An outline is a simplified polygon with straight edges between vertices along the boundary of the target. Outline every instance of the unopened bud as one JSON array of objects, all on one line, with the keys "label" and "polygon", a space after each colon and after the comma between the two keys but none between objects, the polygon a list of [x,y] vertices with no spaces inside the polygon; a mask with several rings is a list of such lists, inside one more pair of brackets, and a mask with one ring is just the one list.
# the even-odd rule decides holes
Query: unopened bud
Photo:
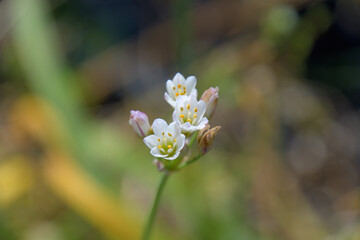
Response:
[{"label": "unopened bud", "polygon": [[132,110],[130,112],[129,123],[133,128],[138,135],[143,138],[149,135],[150,133],[150,128],[151,130],[150,124],[148,118],[146,114],[140,111],[136,111]]},{"label": "unopened bud", "polygon": [[208,125],[202,130],[200,130],[197,138],[198,144],[198,148],[199,150],[203,155],[210,151],[213,145],[213,142],[215,137],[217,133],[220,129],[222,127],[218,126],[217,126],[208,130],[210,126]]},{"label": "unopened bud", "polygon": [[201,98],[205,103],[206,105],[206,111],[204,116],[208,118],[209,119],[212,117],[215,111],[217,104],[219,96],[218,93],[219,89],[218,87],[214,88],[212,87],[210,88],[204,92]]},{"label": "unopened bud", "polygon": [[209,130],[210,127],[211,126],[207,123],[203,129],[199,130],[197,137],[197,142],[199,143],[204,134]]}]

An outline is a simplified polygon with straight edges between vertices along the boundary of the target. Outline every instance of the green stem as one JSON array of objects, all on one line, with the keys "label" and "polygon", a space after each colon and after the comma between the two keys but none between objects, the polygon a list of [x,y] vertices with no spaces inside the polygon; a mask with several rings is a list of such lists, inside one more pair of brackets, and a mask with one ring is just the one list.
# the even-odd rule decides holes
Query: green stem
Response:
[{"label": "green stem", "polygon": [[200,154],[198,155],[191,160],[184,163],[180,165],[177,169],[178,170],[179,170],[195,162],[204,155]]},{"label": "green stem", "polygon": [[191,139],[188,145],[189,150],[190,149],[196,140],[197,139],[198,131],[195,133],[194,134]]},{"label": "green stem", "polygon": [[163,190],[169,176],[168,174],[164,173],[160,181],[152,207],[151,211],[146,224],[145,227],[143,234],[143,240],[149,240],[150,238],[151,231],[153,226],[155,217],[158,209],[159,204]]}]

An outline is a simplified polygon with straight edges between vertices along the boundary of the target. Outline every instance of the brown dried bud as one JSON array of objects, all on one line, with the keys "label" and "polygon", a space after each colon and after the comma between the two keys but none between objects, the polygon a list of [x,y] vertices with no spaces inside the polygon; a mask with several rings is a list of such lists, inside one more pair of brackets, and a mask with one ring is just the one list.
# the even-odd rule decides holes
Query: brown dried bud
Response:
[{"label": "brown dried bud", "polygon": [[206,106],[206,111],[204,116],[210,120],[214,113],[216,108],[219,96],[218,93],[219,89],[218,87],[214,88],[212,87],[210,88],[204,92],[201,98],[201,100],[205,102]]},{"label": "brown dried bud", "polygon": [[203,135],[209,130],[210,126],[208,123],[207,123],[203,129],[199,130],[197,137],[197,142],[199,143]]},{"label": "brown dried bud", "polygon": [[207,123],[207,126],[203,129],[199,131],[199,134],[197,138],[198,144],[198,148],[199,150],[203,155],[210,151],[213,145],[213,142],[215,137],[217,133],[220,129],[222,127],[218,126],[217,126],[208,130],[210,126]]}]

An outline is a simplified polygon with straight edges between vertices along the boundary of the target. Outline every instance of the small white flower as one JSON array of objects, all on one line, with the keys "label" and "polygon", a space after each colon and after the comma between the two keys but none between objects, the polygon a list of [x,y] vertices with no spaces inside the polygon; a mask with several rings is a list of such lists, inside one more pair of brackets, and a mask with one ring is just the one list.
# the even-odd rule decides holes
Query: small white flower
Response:
[{"label": "small white flower", "polygon": [[176,159],[179,155],[184,146],[185,142],[185,135],[181,134],[181,129],[179,123],[173,122],[168,125],[163,119],[155,119],[152,126],[154,134],[148,136],[143,139],[144,143],[151,149],[150,153],[155,157],[159,158],[163,158],[168,160],[172,160]]},{"label": "small white flower", "polygon": [[173,80],[168,80],[166,83],[167,92],[164,95],[165,100],[173,107],[175,107],[176,101],[178,97],[183,96],[188,96],[194,94],[195,94],[197,98],[197,91],[195,88],[196,84],[196,80],[195,76],[192,76],[188,77],[185,81],[185,79],[182,74],[178,73],[174,76]]},{"label": "small white flower", "polygon": [[179,123],[181,127],[182,133],[189,135],[195,131],[203,129],[208,122],[208,119],[204,115],[206,110],[206,106],[205,102],[201,100],[197,101],[195,93],[188,96],[182,96],[177,99],[175,109],[173,115],[173,120]]}]

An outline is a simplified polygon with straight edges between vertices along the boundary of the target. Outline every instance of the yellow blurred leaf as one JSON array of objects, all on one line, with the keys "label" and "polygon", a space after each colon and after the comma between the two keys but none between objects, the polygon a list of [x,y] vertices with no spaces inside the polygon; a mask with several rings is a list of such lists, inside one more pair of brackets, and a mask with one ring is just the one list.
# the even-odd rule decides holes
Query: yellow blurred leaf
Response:
[{"label": "yellow blurred leaf", "polygon": [[33,170],[27,161],[23,157],[19,156],[15,156],[0,163],[0,207],[5,207],[23,195],[33,187],[34,181],[34,175]]},{"label": "yellow blurred leaf", "polygon": [[117,239],[127,239],[125,240],[139,239],[141,227],[139,223],[136,219],[133,212],[125,204],[110,197],[108,193],[95,183],[93,179],[84,172],[70,160],[68,156],[58,153],[51,152],[45,162],[45,178],[54,191],[71,206],[75,209],[110,237]]}]

